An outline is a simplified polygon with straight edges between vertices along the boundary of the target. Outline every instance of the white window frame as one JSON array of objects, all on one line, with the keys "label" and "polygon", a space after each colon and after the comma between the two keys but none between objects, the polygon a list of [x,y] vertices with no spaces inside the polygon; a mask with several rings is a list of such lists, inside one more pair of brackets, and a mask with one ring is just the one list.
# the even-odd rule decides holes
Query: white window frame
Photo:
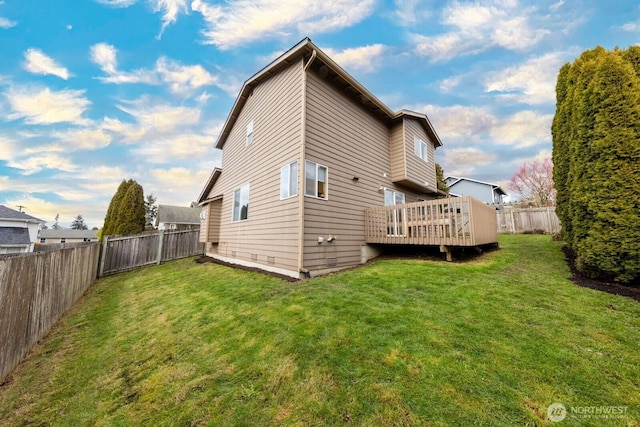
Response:
[{"label": "white window frame", "polygon": [[[329,168],[326,166],[306,159],[305,164],[305,173],[304,177],[305,187],[304,193],[306,197],[311,197],[316,198],[322,200],[328,200],[328,195]],[[318,179],[319,171],[322,167],[325,171],[325,192],[324,197],[320,197],[317,192],[318,186]],[[313,193],[309,194],[309,189],[307,185],[307,171],[311,168],[314,172],[314,180],[315,184],[314,186]]]},{"label": "white window frame", "polygon": [[416,156],[422,160],[428,163],[428,156],[429,158],[428,151],[428,147],[426,142],[416,135],[414,137],[414,151]]},{"label": "white window frame", "polygon": [[[250,194],[250,184],[246,184],[234,190],[233,195],[232,213],[231,220],[233,222],[238,222],[247,221],[248,219],[249,198]],[[242,208],[240,204],[242,201],[242,194],[246,189],[247,213],[246,213],[247,217],[243,219],[240,216]],[[237,206],[238,210],[236,212],[236,201],[239,196],[239,202]]]},{"label": "white window frame", "polygon": [[[404,193],[395,190],[390,188],[385,187],[384,190],[384,196],[385,206],[390,206],[394,205],[403,204],[406,202],[406,197]],[[391,199],[393,202],[393,204],[388,204],[387,202],[388,200],[387,195],[391,195]],[[399,201],[400,197],[403,200]]]},{"label": "white window frame", "polygon": [[246,146],[250,146],[251,145],[253,141],[254,125],[254,121],[252,120],[247,124],[246,131]]},{"label": "white window frame", "polygon": [[[290,198],[298,196],[298,164],[297,160],[286,165],[281,168],[280,177],[280,200],[284,200]],[[291,170],[295,165],[295,171]]]}]

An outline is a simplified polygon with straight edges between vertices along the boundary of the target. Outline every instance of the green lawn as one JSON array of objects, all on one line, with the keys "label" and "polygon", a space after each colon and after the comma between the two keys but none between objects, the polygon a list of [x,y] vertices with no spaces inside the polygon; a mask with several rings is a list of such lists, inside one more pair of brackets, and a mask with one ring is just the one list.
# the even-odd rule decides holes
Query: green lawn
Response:
[{"label": "green lawn", "polygon": [[[330,276],[295,283],[212,264],[196,264],[193,258],[100,279],[0,391],[0,425],[125,425],[306,426],[513,425],[640,425],[640,304],[635,301],[579,287],[571,283],[559,244],[546,236],[501,236],[501,249],[462,263],[422,260],[388,260]],[[627,412],[618,418],[572,418],[571,408],[597,407],[624,406]],[[555,424],[547,420],[547,407],[554,402],[562,402],[569,412],[564,422]]]}]

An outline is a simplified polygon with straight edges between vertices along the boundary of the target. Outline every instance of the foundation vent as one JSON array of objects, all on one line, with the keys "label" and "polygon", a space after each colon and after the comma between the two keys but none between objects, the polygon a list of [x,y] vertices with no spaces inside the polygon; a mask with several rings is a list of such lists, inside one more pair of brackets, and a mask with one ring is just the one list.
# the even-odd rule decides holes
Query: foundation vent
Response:
[{"label": "foundation vent", "polygon": [[235,259],[236,255],[236,251],[231,251],[231,257],[234,257]]},{"label": "foundation vent", "polygon": [[258,257],[258,255],[256,254],[251,254],[251,260],[253,261],[257,261]]},{"label": "foundation vent", "polygon": [[268,256],[267,259],[268,264],[272,264],[271,265],[275,264],[275,257],[271,256]]},{"label": "foundation vent", "polygon": [[337,265],[337,258],[327,258],[327,266],[330,267],[336,267]]}]

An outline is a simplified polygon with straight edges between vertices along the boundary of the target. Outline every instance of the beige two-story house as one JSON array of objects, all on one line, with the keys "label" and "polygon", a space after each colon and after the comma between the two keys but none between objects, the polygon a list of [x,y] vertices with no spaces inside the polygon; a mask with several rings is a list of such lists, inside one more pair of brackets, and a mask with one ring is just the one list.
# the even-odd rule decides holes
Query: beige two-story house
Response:
[{"label": "beige two-story house", "polygon": [[[437,198],[434,152],[442,143],[426,115],[409,111],[392,111],[309,40],[305,39],[246,81],[218,137],[215,147],[222,150],[222,168],[214,168],[197,201],[202,206],[201,241],[206,242],[206,254],[224,261],[255,267],[295,277],[315,275],[359,264],[376,254],[365,236],[365,210],[373,206],[395,205]],[[406,236],[408,227],[397,233],[385,225],[385,235]]]}]

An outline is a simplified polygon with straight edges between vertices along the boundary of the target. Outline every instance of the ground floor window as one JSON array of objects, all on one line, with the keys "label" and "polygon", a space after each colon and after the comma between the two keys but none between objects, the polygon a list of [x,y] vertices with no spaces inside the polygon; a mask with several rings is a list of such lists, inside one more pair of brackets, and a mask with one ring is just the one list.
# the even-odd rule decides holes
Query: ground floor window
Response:
[{"label": "ground floor window", "polygon": [[281,168],[280,183],[280,200],[285,199],[291,197],[297,196],[298,186],[298,165],[297,160],[291,163],[286,165]]},{"label": "ground floor window", "polygon": [[238,189],[234,191],[234,197],[233,206],[232,221],[240,221],[248,219],[249,195],[249,184],[247,184]]},{"label": "ground floor window", "polygon": [[324,199],[328,199],[328,167],[307,160],[305,164],[305,195],[308,196]]}]

